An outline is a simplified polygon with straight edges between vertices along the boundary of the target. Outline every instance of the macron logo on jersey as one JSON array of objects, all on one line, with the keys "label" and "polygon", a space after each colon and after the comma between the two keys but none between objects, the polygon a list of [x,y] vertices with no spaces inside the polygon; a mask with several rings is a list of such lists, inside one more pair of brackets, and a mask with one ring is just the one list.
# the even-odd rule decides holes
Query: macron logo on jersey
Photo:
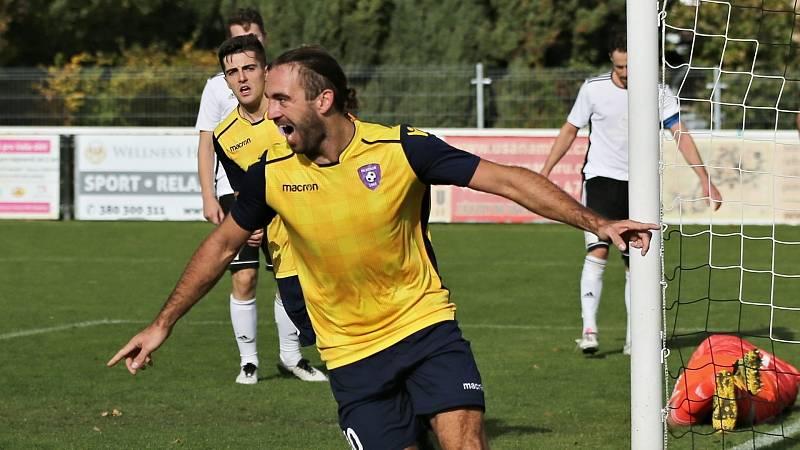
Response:
[{"label": "macron logo on jersey", "polygon": [[476,390],[483,391],[483,387],[481,383],[467,382],[461,384],[464,390]]},{"label": "macron logo on jersey", "polygon": [[229,151],[232,153],[237,151],[239,149],[246,145],[251,143],[251,139],[249,137],[243,141],[233,145],[229,147]]},{"label": "macron logo on jersey", "polygon": [[309,184],[283,184],[281,189],[285,192],[296,192],[315,191],[319,190],[319,185],[316,183],[311,183]]}]

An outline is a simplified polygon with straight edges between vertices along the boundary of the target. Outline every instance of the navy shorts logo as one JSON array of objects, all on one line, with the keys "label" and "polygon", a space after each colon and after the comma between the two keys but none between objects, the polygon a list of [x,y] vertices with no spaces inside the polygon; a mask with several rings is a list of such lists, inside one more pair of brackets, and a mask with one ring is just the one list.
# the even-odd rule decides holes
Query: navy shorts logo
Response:
[{"label": "navy shorts logo", "polygon": [[358,170],[360,179],[365,186],[371,190],[375,190],[379,185],[381,181],[381,169],[379,164],[373,163],[362,166]]}]

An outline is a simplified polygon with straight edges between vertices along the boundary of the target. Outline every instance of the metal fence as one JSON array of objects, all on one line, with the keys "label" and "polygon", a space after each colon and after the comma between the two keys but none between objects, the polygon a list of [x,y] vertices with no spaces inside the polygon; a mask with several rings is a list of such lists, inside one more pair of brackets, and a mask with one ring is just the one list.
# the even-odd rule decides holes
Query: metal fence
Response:
[{"label": "metal fence", "polygon": [[[91,69],[72,74],[54,74],[42,69],[20,68],[0,68],[0,125],[17,126],[194,126],[201,92],[207,77],[214,73],[214,67],[202,67],[195,70],[153,69]],[[346,68],[351,86],[356,89],[360,105],[358,114],[361,119],[389,124],[406,123],[428,127],[477,127],[476,86],[470,82],[475,78],[475,65],[434,67],[368,67]],[[483,107],[485,127],[530,128],[549,128],[561,126],[582,82],[592,72],[565,70],[514,71],[510,70],[487,70],[483,75],[492,81],[483,87]]]},{"label": "metal fence", "polygon": [[[584,70],[552,69],[488,69],[476,75],[476,65],[456,66],[392,67],[351,67],[346,69],[351,84],[357,91],[360,104],[358,115],[365,120],[389,124],[406,123],[424,127],[478,127],[482,124],[488,128],[557,128],[562,125],[584,79],[608,69]],[[115,68],[83,69],[73,73],[49,72],[43,69],[21,68],[0,68],[0,125],[17,126],[194,126],[200,95],[206,79],[215,71],[215,67],[199,67],[195,69],[145,68],[135,70]],[[774,129],[777,117],[778,129],[793,129],[794,117],[790,114],[780,114],[751,110],[745,128]],[[694,128],[707,128],[708,110],[706,105],[687,102],[682,105],[686,119],[695,118],[690,124]],[[708,81],[691,73],[682,93],[707,97]],[[742,124],[743,108],[731,108],[722,127],[739,128]],[[796,110],[799,96],[793,91],[786,91],[780,108]],[[730,94],[736,89],[733,83],[728,83]],[[484,82],[476,87],[477,78],[485,78]],[[774,92],[768,95],[774,103]]]}]

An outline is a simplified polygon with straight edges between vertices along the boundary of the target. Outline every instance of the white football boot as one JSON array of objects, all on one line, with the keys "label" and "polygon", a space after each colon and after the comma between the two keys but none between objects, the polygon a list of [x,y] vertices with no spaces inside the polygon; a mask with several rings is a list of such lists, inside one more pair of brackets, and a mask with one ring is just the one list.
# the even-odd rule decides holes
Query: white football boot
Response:
[{"label": "white football boot", "polygon": [[577,347],[585,354],[593,354],[597,352],[599,348],[599,345],[596,332],[589,331],[582,333],[582,338],[576,340]]},{"label": "white football boot", "polygon": [[310,365],[308,359],[301,359],[295,367],[287,367],[281,361],[276,365],[281,374],[289,376],[293,376],[303,381],[318,382],[329,381],[325,374]]},{"label": "white football boot", "polygon": [[236,383],[250,385],[258,383],[257,372],[257,366],[252,363],[248,363],[241,367],[240,372],[236,379]]}]

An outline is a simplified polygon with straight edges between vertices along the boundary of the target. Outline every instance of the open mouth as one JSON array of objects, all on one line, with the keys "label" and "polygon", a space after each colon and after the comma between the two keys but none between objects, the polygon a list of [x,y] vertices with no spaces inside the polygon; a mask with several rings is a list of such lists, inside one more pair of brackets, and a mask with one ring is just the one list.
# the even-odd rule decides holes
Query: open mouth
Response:
[{"label": "open mouth", "polygon": [[239,92],[243,94],[248,94],[250,91],[250,87],[248,86],[243,86],[239,88]]},{"label": "open mouth", "polygon": [[286,137],[290,135],[294,130],[293,126],[289,125],[280,125],[279,128],[282,134]]}]

